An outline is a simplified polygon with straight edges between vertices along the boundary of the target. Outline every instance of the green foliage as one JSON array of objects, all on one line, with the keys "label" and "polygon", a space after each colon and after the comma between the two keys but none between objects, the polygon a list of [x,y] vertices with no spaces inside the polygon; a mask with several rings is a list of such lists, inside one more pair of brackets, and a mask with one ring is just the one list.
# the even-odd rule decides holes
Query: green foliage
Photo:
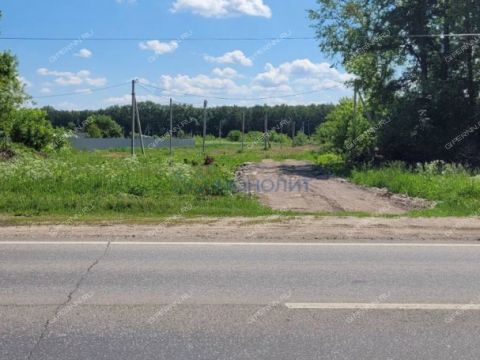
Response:
[{"label": "green foliage", "polygon": [[240,142],[242,138],[242,132],[238,130],[233,130],[228,133],[227,138],[229,141],[236,142]]},{"label": "green foliage", "polygon": [[320,145],[322,151],[333,152],[343,155],[348,160],[361,160],[371,159],[374,149],[376,141],[375,127],[371,125],[362,113],[362,107],[358,108],[356,120],[354,120],[354,105],[352,100],[348,99],[342,99],[337,107],[327,117],[325,122],[316,129],[315,138]]},{"label": "green foliage", "polygon": [[19,77],[18,70],[18,63],[16,57],[8,52],[0,52],[0,136],[6,141],[11,130],[13,122],[13,113],[27,98],[24,92],[24,87]]},{"label": "green foliage", "polygon": [[[209,108],[208,113],[207,134],[218,136],[220,122],[222,122],[222,133],[226,134],[234,130],[241,130],[243,113],[245,116],[245,124],[246,132],[253,131],[263,131],[265,110],[269,115],[269,128],[280,129],[280,124],[284,124],[283,128],[284,133],[292,134],[292,123],[285,124],[285,119],[294,119],[297,124],[305,123],[307,134],[325,120],[325,116],[335,107],[329,103],[320,105],[296,106],[281,105],[277,106],[256,106],[252,107],[224,106]],[[131,106],[113,106],[99,111],[60,111],[50,107],[45,108],[53,125],[59,127],[67,127],[68,123],[83,124],[89,116],[99,114],[111,116],[122,128],[124,134],[129,134],[131,130]],[[138,105],[142,122],[142,127],[146,135],[163,137],[169,130],[170,115],[169,107],[151,102],[140,102]],[[203,109],[184,104],[176,104],[174,108],[174,127],[179,127],[187,134],[192,134],[196,136],[201,136],[203,131]]]},{"label": "green foliage", "polygon": [[[476,60],[480,55],[480,49],[477,38],[441,36],[446,33],[480,33],[480,7],[477,1],[423,1],[415,0],[395,1],[373,0],[369,1],[357,0],[340,1],[317,0],[318,8],[310,11],[310,18],[314,24],[321,49],[336,59],[341,59],[343,67],[357,78],[357,85],[363,94],[374,124],[388,118],[389,122],[378,130],[378,145],[380,152],[386,159],[403,160],[411,164],[419,161],[424,162],[440,159],[449,162],[459,162],[480,165],[480,137],[478,113],[480,102],[480,72]],[[448,145],[454,139],[465,132],[469,134],[453,147]],[[419,38],[418,34],[428,35]]]},{"label": "green foliage", "polygon": [[104,115],[93,115],[88,117],[84,124],[84,131],[92,138],[116,138],[123,137],[123,133],[122,129],[110,116]]},{"label": "green foliage", "polygon": [[249,131],[245,136],[245,141],[249,143],[263,143],[265,136],[263,132],[257,131]]},{"label": "green foliage", "polygon": [[208,148],[215,161],[213,165],[203,167],[203,157],[199,148],[193,149],[179,149],[175,151],[173,161],[169,161],[168,150],[148,150],[148,157],[130,158],[127,152],[80,152],[69,150],[49,153],[47,157],[40,157],[33,152],[19,151],[19,155],[9,162],[0,162],[0,213],[23,215],[59,214],[80,215],[79,221],[83,220],[83,215],[95,218],[100,214],[109,214],[113,217],[124,216],[181,216],[210,215],[215,216],[242,215],[246,216],[269,215],[277,212],[263,207],[255,198],[234,192],[234,178],[237,167],[248,161],[259,161],[265,156],[283,158],[303,158],[305,154],[297,152],[290,154],[291,148],[286,148],[282,155],[278,149],[260,155],[258,150],[248,150],[241,154],[237,153],[238,145],[212,145]]},{"label": "green foliage", "polygon": [[69,144],[68,138],[71,134],[71,132],[68,132],[61,128],[55,128],[53,132],[53,136],[51,144],[53,150],[57,151],[62,149],[68,146]]},{"label": "green foliage", "polygon": [[320,155],[319,155],[316,161],[317,164],[327,171],[338,175],[340,174],[344,174],[346,170],[346,164],[344,158],[340,155],[336,153],[325,153]]},{"label": "green foliage", "polygon": [[285,144],[291,144],[292,142],[291,138],[285,134],[278,133],[275,131],[271,131],[269,134],[270,138],[270,142],[274,143]]},{"label": "green foliage", "polygon": [[297,133],[293,140],[293,145],[296,146],[303,146],[308,144],[309,143],[309,139],[307,135],[303,132],[301,131]]},{"label": "green foliage", "polygon": [[36,109],[21,109],[13,111],[13,122],[10,133],[10,136],[13,142],[21,143],[36,150],[41,150],[51,143],[54,137],[54,130],[50,123],[47,119],[44,111]]},{"label": "green foliage", "polygon": [[396,162],[384,168],[364,170],[353,170],[351,177],[354,182],[362,185],[386,188],[392,192],[434,201],[439,204],[433,209],[422,210],[413,213],[417,215],[440,216],[480,216],[480,181],[475,177],[461,170],[456,164],[443,164],[444,171],[439,168],[439,163],[417,165],[417,169],[409,170],[404,163]]}]

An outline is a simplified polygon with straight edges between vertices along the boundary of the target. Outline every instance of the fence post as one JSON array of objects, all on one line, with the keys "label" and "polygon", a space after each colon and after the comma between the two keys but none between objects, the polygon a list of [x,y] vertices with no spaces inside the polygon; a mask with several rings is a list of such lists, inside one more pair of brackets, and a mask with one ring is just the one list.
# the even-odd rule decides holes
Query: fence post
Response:
[{"label": "fence post", "polygon": [[243,153],[244,150],[244,144],[245,128],[245,114],[243,111],[242,116],[242,147],[241,149]]},{"label": "fence post", "polygon": [[205,155],[205,149],[206,143],[205,145],[206,140],[207,122],[207,108],[208,102],[206,99],[204,102],[204,111],[203,128],[203,152]]}]

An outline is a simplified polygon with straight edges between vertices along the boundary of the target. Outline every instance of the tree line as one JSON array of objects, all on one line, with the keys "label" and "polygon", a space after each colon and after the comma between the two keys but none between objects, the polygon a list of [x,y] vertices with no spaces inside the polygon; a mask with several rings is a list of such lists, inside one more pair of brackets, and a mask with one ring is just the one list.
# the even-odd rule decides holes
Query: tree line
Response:
[{"label": "tree line", "polygon": [[[293,131],[297,132],[303,131],[307,136],[313,134],[315,130],[325,119],[335,106],[330,104],[321,105],[295,106],[280,105],[276,106],[256,106],[252,107],[224,106],[207,108],[207,134],[218,137],[226,137],[232,130],[242,130],[242,119],[245,115],[245,132],[264,131],[265,114],[268,116],[268,128],[291,135]],[[54,126],[69,128],[84,128],[87,119],[93,115],[109,116],[122,128],[124,136],[129,136],[131,132],[131,124],[132,110],[130,105],[121,106],[117,105],[100,110],[67,111],[57,110],[52,107],[47,107],[43,109]],[[163,136],[169,131],[170,117],[170,107],[150,102],[142,102],[138,104],[143,131],[145,135],[156,136]],[[177,135],[193,136],[202,134],[204,109],[184,104],[177,104],[173,106],[174,126],[178,130]]]}]

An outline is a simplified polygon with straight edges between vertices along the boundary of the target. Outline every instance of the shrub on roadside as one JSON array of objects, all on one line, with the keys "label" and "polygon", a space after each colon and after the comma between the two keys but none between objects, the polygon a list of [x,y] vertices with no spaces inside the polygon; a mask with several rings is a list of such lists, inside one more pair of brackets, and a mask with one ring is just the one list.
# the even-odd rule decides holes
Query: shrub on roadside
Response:
[{"label": "shrub on roadside", "polygon": [[293,145],[296,146],[303,146],[308,144],[309,143],[309,139],[307,135],[305,133],[301,132],[300,132],[294,137],[293,141]]},{"label": "shrub on roadside", "polygon": [[342,156],[338,154],[332,153],[326,153],[318,156],[317,160],[317,164],[323,168],[334,173],[336,173],[340,172],[344,170],[346,165],[344,160]]},{"label": "shrub on roadside", "polygon": [[10,137],[13,142],[20,143],[37,150],[41,150],[51,143],[54,137],[55,132],[51,124],[47,119],[47,115],[44,111],[36,109],[21,109],[15,111],[13,115],[13,121],[10,133]]}]

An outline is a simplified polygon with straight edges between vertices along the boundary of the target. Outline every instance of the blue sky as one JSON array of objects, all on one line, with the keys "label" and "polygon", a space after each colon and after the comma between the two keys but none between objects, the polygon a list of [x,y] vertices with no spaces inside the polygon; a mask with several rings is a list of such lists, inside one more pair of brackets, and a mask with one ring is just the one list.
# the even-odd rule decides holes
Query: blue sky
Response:
[{"label": "blue sky", "polygon": [[[171,96],[175,101],[201,105],[203,96],[213,105],[235,104],[240,105],[271,104],[302,104],[335,102],[352,92],[342,84],[350,77],[343,70],[330,67],[331,59],[322,54],[314,40],[284,40],[285,37],[312,37],[314,33],[305,10],[316,6],[314,0],[283,1],[279,0],[57,0],[42,1],[21,0],[5,0],[1,7],[3,14],[0,29],[2,37],[37,37],[72,38],[78,41],[34,41],[0,40],[0,49],[11,49],[19,58],[21,77],[38,106],[50,105],[63,109],[93,109],[130,102],[129,79],[138,78],[146,86],[138,86],[138,99],[166,103]],[[194,39],[196,38],[275,38],[276,40],[242,41],[198,41]],[[95,38],[138,38],[146,41],[91,41]],[[54,96],[66,93],[76,93],[68,96]],[[289,95],[305,93],[294,98]]]}]

